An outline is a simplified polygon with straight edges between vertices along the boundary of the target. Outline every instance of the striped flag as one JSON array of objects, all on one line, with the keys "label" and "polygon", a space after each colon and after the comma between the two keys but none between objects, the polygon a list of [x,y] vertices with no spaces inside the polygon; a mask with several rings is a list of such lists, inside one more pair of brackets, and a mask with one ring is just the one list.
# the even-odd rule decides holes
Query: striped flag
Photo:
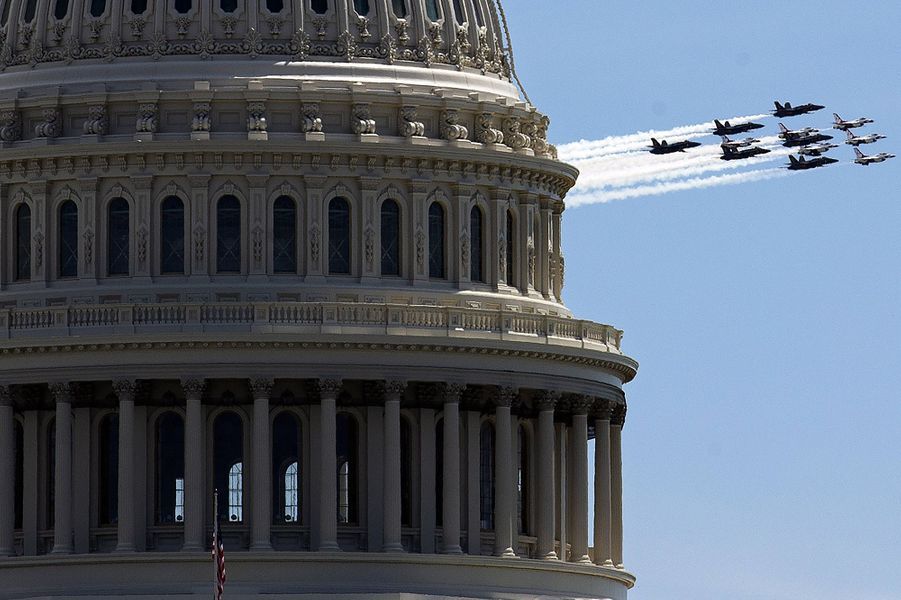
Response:
[{"label": "striped flag", "polygon": [[221,600],[224,592],[224,585],[226,581],[225,558],[225,553],[224,546],[219,525],[218,508],[218,489],[214,493],[214,525],[212,541],[212,556],[214,563],[214,600]]}]

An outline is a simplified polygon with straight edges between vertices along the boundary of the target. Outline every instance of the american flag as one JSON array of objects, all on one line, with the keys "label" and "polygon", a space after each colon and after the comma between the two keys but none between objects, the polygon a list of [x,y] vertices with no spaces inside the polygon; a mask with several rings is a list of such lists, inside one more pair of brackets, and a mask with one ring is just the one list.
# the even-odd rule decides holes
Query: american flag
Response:
[{"label": "american flag", "polygon": [[214,600],[221,600],[224,592],[224,585],[226,581],[225,558],[225,552],[219,525],[218,510],[218,491],[214,492],[214,525],[212,541],[212,556],[214,563]]}]

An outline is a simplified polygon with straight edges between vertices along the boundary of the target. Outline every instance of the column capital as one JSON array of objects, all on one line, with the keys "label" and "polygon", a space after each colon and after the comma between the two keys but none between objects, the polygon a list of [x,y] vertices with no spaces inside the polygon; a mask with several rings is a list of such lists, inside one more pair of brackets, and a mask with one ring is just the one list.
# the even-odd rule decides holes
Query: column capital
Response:
[{"label": "column capital", "polygon": [[404,380],[384,380],[380,385],[384,401],[397,400],[401,399],[408,386],[408,382]]},{"label": "column capital", "polygon": [[461,399],[467,388],[466,384],[454,382],[445,384],[444,389],[444,404],[453,403],[460,403]]},{"label": "column capital", "polygon": [[119,400],[134,400],[135,395],[138,387],[136,379],[119,379],[113,381],[112,384],[113,389],[116,395]]},{"label": "column capital", "polygon": [[570,407],[574,416],[580,416],[587,415],[591,409],[594,403],[594,399],[592,397],[585,395],[573,395],[570,400]]},{"label": "column capital", "polygon": [[497,393],[494,399],[496,406],[510,408],[518,398],[519,390],[511,386],[502,386],[497,389]]},{"label": "column capital", "polygon": [[58,403],[71,403],[73,394],[73,387],[71,383],[63,382],[53,382],[49,384],[49,388],[55,402]]},{"label": "column capital", "polygon": [[542,390],[537,395],[535,399],[535,404],[540,412],[549,411],[554,411],[561,398],[561,392],[550,390]]},{"label": "column capital", "polygon": [[318,388],[320,395],[324,395],[337,396],[341,391],[343,387],[343,379],[334,378],[332,379],[319,379],[317,382]]},{"label": "column capital", "polygon": [[593,405],[591,413],[594,418],[598,420],[605,420],[610,421],[614,414],[617,404],[614,400],[598,399]]},{"label": "column capital", "polygon": [[185,378],[181,380],[181,385],[187,399],[200,399],[206,386],[206,382],[205,379],[199,378]]},{"label": "column capital", "polygon": [[249,384],[253,398],[254,399],[270,399],[272,389],[274,385],[274,379],[270,378],[251,378]]},{"label": "column capital", "polygon": [[620,404],[617,404],[613,412],[611,420],[611,425],[615,425],[621,428],[623,427],[625,422],[627,410],[627,405],[624,403]]},{"label": "column capital", "polygon": [[12,406],[13,402],[13,395],[11,390],[11,386],[7,385],[0,385],[0,406]]}]

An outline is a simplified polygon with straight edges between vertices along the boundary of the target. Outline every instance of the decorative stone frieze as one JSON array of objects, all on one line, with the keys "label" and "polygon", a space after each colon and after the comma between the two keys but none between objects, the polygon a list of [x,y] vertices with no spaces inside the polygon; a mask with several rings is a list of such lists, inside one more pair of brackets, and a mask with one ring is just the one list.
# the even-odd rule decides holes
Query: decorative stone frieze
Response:
[{"label": "decorative stone frieze", "polygon": [[206,380],[199,378],[187,378],[180,381],[182,390],[186,398],[191,399],[197,399],[201,398],[206,387]]},{"label": "decorative stone frieze", "polygon": [[192,134],[208,134],[211,128],[210,114],[211,112],[211,104],[208,102],[198,102],[193,104],[193,117],[191,127]]},{"label": "decorative stone frieze", "polygon": [[7,142],[14,142],[20,140],[22,136],[22,130],[21,121],[18,113],[15,109],[0,111],[0,141]]},{"label": "decorative stone frieze", "polygon": [[136,120],[136,132],[153,134],[157,131],[159,122],[158,113],[158,105],[155,103],[141,103],[138,108],[138,114]]},{"label": "decorative stone frieze", "polygon": [[317,380],[318,389],[321,396],[329,396],[334,398],[342,391],[344,383],[341,379],[333,378],[326,378]]},{"label": "decorative stone frieze", "polygon": [[248,117],[247,118],[247,128],[248,132],[266,132],[268,127],[266,115],[266,104],[263,102],[249,102],[247,106]]},{"label": "decorative stone frieze", "polygon": [[85,135],[105,135],[107,131],[108,125],[107,111],[105,105],[89,106],[89,112],[88,117],[85,121],[83,127],[83,131]]},{"label": "decorative stone frieze", "polygon": [[531,141],[528,136],[521,132],[521,121],[516,117],[507,117],[504,121],[504,138],[507,144],[515,151],[519,151],[529,147]]},{"label": "decorative stone frieze", "polygon": [[442,138],[452,141],[466,139],[469,133],[467,128],[459,123],[459,111],[455,109],[447,109],[442,112]]},{"label": "decorative stone frieze", "polygon": [[269,399],[274,385],[274,380],[270,378],[254,378],[250,380],[249,384],[252,396],[254,399],[261,398]]},{"label": "decorative stone frieze", "polygon": [[484,144],[503,144],[504,140],[504,134],[500,130],[493,128],[493,117],[492,113],[486,112],[482,112],[477,115],[477,131],[476,135],[478,141]]},{"label": "decorative stone frieze", "polygon": [[42,111],[42,116],[43,120],[35,126],[35,137],[40,138],[55,138],[59,136],[61,132],[60,115],[59,109],[55,108],[47,108]]},{"label": "decorative stone frieze", "polygon": [[359,103],[354,105],[353,110],[353,119],[352,127],[355,134],[362,135],[372,135],[376,133],[376,121],[372,117],[370,104]]},{"label": "decorative stone frieze", "polygon": [[400,110],[400,135],[407,138],[424,136],[425,131],[425,127],[423,123],[417,120],[417,106],[405,105]]}]

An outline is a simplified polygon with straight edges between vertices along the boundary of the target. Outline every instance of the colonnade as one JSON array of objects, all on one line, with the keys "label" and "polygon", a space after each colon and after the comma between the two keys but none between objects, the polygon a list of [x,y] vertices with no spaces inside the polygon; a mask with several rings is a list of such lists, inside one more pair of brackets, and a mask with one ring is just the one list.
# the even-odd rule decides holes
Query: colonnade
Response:
[{"label": "colonnade", "polygon": [[[619,401],[542,390],[529,393],[529,404],[537,417],[535,465],[537,469],[535,524],[537,543],[534,558],[622,568],[622,515],[621,434],[626,407]],[[440,554],[463,554],[462,506],[472,507],[472,472],[461,468],[461,403],[468,387],[453,381],[440,387],[443,425],[441,488],[442,528]],[[494,555],[511,559],[517,557],[517,529],[515,421],[510,410],[522,400],[520,391],[511,387],[491,388],[495,432],[494,457]],[[180,381],[185,401],[184,462],[184,551],[200,551],[207,547],[203,399],[205,383],[201,378]],[[319,396],[317,470],[318,505],[311,529],[315,551],[338,552],[338,492],[335,485],[337,404],[344,385],[341,379],[321,379],[316,382]],[[407,384],[404,380],[379,382],[383,407],[381,457],[368,454],[368,461],[381,461],[382,551],[402,553],[401,406]],[[252,398],[251,474],[253,495],[250,525],[250,550],[271,551],[272,489],[270,410],[273,379],[254,379],[249,382]],[[136,507],[143,506],[137,496],[135,454],[135,380],[119,380],[112,385],[118,404],[118,511],[116,553],[136,552]],[[53,554],[73,553],[73,518],[74,514],[71,490],[73,485],[72,432],[73,386],[67,383],[53,383],[48,387],[56,409],[54,489]],[[0,385],[0,557],[14,554],[14,479],[15,475],[14,406],[10,387]],[[589,554],[588,523],[588,458],[589,416],[593,421],[595,439],[594,518],[593,561]],[[469,533],[468,553],[479,555]],[[463,495],[462,482],[467,482],[469,499]]]}]

